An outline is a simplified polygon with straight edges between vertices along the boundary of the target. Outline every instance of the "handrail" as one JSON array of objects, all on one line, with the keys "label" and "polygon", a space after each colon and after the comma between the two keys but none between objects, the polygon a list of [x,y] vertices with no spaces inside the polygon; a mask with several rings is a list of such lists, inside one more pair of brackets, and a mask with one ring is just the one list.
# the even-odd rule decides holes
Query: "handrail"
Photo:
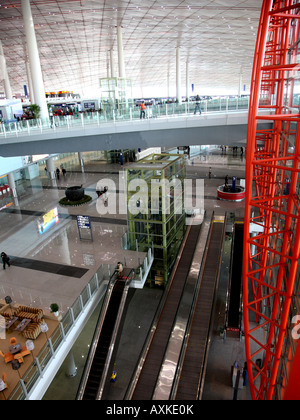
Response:
[{"label": "handrail", "polygon": [[88,378],[97,347],[98,341],[106,315],[109,304],[114,287],[118,278],[118,272],[114,272],[110,280],[105,297],[102,308],[100,313],[92,342],[89,353],[85,368],[82,376],[79,389],[77,395],[76,400],[80,400],[82,399]]},{"label": "handrail", "polygon": [[102,376],[99,386],[98,394],[97,395],[96,400],[101,400],[108,372],[109,367],[111,360],[120,325],[123,314],[126,301],[130,284],[132,280],[131,273],[130,273],[125,285],[117,317],[115,324],[113,333],[108,353],[107,358],[105,362],[104,370]]},{"label": "handrail", "polygon": [[[116,111],[114,109],[87,113],[80,113],[75,116],[57,116],[45,119],[37,119],[9,122],[0,124],[0,138],[17,137],[20,135],[30,135],[36,133],[44,133],[46,129],[49,133],[60,131],[69,131],[73,128],[85,128],[95,126],[101,126],[108,123],[113,123],[115,124],[140,120],[140,116],[139,107]],[[190,117],[194,116],[195,103],[187,102],[183,104],[176,104],[154,105],[146,108],[146,119],[159,118],[171,118],[183,116]],[[202,101],[201,105],[203,114],[212,113],[246,111],[249,109],[249,102],[248,98],[220,98],[216,99]]]},{"label": "handrail", "polygon": [[[234,247],[236,238],[235,237],[235,231],[233,228],[232,237],[231,251],[229,264],[228,281],[227,294],[226,298],[225,307],[225,337],[226,335],[226,331],[228,327],[229,316],[230,300],[231,294],[232,274],[233,261],[234,253]],[[233,225],[234,227],[234,223],[233,221]]]}]

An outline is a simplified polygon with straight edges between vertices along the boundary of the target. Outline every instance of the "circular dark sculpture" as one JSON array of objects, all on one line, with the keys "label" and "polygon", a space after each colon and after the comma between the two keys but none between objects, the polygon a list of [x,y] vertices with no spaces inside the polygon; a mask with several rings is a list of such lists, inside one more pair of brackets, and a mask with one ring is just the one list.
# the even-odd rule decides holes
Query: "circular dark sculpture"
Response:
[{"label": "circular dark sculpture", "polygon": [[69,201],[75,202],[78,201],[82,200],[84,198],[84,194],[85,192],[83,187],[81,186],[75,186],[73,187],[68,187],[65,191],[65,195]]}]

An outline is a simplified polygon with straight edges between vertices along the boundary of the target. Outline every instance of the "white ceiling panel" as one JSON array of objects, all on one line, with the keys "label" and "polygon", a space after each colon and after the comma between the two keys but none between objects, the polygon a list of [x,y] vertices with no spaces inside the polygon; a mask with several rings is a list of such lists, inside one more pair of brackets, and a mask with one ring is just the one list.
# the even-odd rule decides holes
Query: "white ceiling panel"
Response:
[{"label": "white ceiling panel", "polygon": [[[175,93],[176,70],[176,48],[181,47],[182,73],[182,87],[184,91],[186,60],[190,63],[190,83],[194,84],[199,94],[234,89],[237,93],[241,71],[243,83],[249,86],[251,77],[254,50],[262,0],[192,0],[188,1],[172,0],[151,0],[145,4],[138,0],[30,0],[38,43],[45,87],[46,91],[68,90],[85,94],[92,88],[95,93],[99,87],[99,79],[107,76],[107,69],[110,49],[114,50],[115,66],[117,70],[117,25],[123,26],[123,36],[126,76],[132,79],[134,88],[141,88],[141,92],[157,90],[166,96],[168,75],[170,74],[171,93]],[[0,37],[3,47],[13,92],[21,93],[27,81],[25,66],[26,42],[20,0],[2,0],[0,8]]]}]

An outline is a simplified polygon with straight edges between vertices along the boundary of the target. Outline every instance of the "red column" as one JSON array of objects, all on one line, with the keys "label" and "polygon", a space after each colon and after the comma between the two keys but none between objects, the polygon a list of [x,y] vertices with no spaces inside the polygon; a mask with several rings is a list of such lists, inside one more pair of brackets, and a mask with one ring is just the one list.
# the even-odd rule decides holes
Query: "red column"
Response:
[{"label": "red column", "polygon": [[293,361],[291,369],[290,374],[285,393],[284,398],[284,400],[300,400],[300,348],[299,339],[298,342],[296,352]]}]

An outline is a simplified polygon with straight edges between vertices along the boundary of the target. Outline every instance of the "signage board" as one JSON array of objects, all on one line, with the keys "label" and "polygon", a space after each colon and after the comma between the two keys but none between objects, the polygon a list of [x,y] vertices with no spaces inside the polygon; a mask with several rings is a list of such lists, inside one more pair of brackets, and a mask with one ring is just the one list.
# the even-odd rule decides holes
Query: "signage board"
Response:
[{"label": "signage board", "polygon": [[80,239],[86,239],[82,237],[82,232],[85,231],[89,231],[90,235],[90,239],[93,240],[92,234],[92,230],[90,218],[89,216],[78,215],[77,218],[77,223],[79,234]]}]

